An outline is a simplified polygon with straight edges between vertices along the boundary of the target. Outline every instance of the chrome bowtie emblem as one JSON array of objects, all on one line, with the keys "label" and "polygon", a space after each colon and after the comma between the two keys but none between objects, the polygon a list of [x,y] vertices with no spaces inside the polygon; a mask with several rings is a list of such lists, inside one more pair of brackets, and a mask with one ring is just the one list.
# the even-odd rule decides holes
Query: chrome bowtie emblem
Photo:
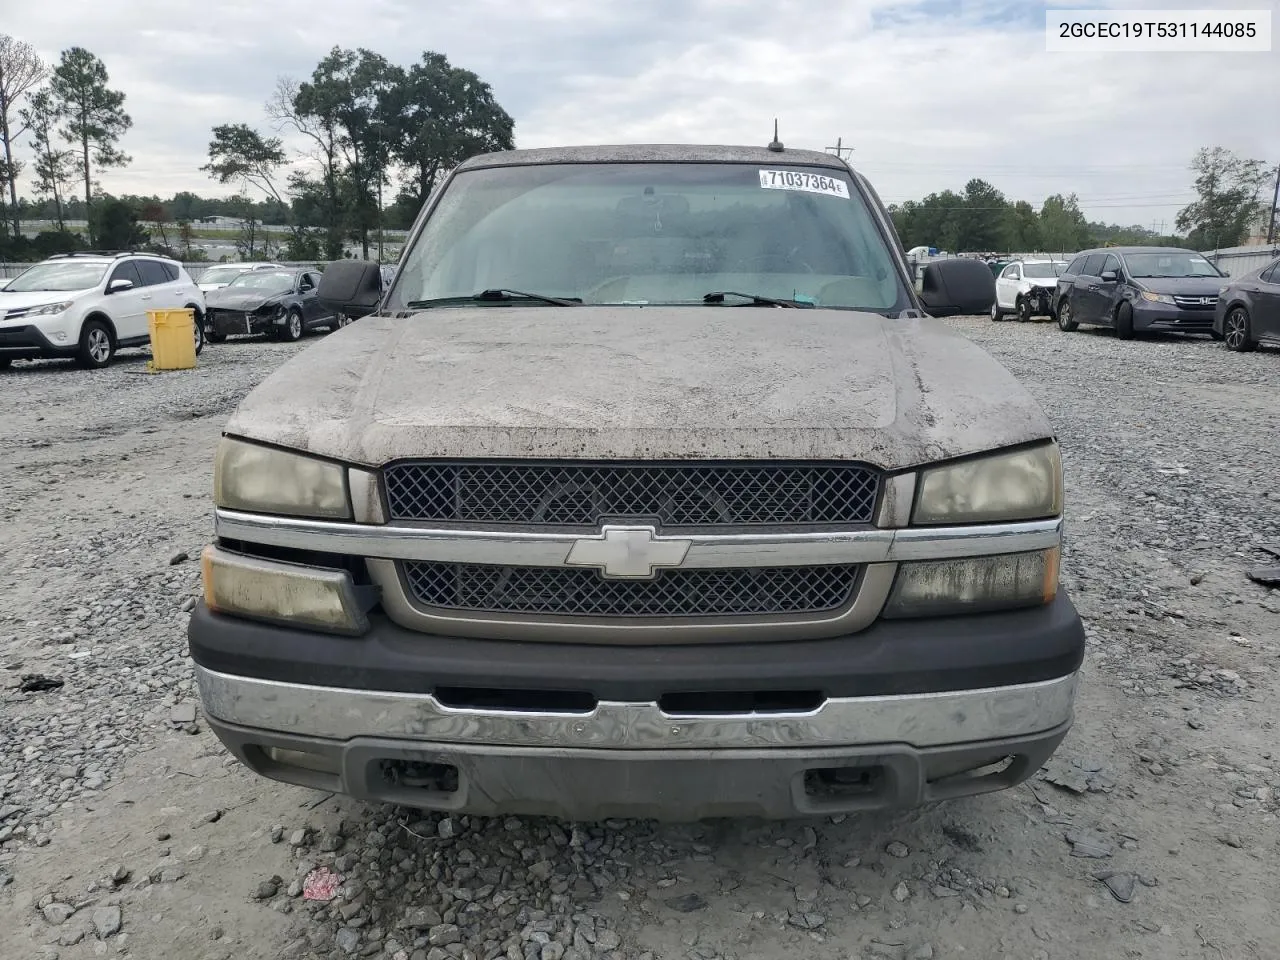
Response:
[{"label": "chrome bowtie emblem", "polygon": [[600,536],[578,539],[572,546],[565,561],[567,565],[596,567],[608,578],[652,578],[658,568],[681,566],[692,544],[690,540],[659,537],[655,528],[647,526],[616,526],[604,525]]}]

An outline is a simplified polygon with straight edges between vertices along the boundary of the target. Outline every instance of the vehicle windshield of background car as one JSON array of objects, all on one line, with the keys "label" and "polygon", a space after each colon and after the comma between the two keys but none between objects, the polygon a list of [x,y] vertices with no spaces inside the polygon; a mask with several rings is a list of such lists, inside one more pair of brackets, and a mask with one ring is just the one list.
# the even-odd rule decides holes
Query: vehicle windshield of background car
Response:
[{"label": "vehicle windshield of background car", "polygon": [[1057,277],[1062,275],[1065,265],[1061,263],[1035,262],[1029,262],[1023,264],[1023,274],[1026,279],[1048,279]]},{"label": "vehicle windshield of background car", "polygon": [[254,292],[267,296],[291,292],[294,284],[294,276],[288,273],[270,272],[245,272],[231,281],[224,289],[230,291]]},{"label": "vehicle windshield of background car", "polygon": [[1125,259],[1129,271],[1132,276],[1138,278],[1207,277],[1219,277],[1223,275],[1205,258],[1197,254],[1176,252],[1166,253],[1153,253],[1126,254]]},{"label": "vehicle windshield of background car", "polygon": [[732,291],[829,307],[898,314],[912,306],[889,246],[864,199],[848,177],[833,169],[720,163],[580,164],[520,165],[462,172],[450,182],[400,266],[387,307],[404,310],[410,302],[470,296],[487,289],[507,289],[582,300],[586,304],[701,304],[707,292]]},{"label": "vehicle windshield of background car", "polygon": [[93,288],[102,280],[107,268],[106,263],[78,262],[39,263],[25,271],[0,290],[12,293],[46,291],[70,292]]},{"label": "vehicle windshield of background car", "polygon": [[209,268],[200,275],[198,283],[228,283],[233,279],[245,272],[246,268],[241,266],[221,266]]}]

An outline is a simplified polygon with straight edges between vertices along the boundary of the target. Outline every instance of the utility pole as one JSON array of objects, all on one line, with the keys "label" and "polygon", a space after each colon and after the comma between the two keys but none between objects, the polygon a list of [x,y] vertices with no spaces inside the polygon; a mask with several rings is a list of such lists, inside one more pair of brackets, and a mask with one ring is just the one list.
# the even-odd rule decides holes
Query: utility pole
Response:
[{"label": "utility pole", "polygon": [[827,147],[826,150],[829,152],[834,152],[837,157],[841,159],[846,159],[845,154],[852,154],[854,148],[844,148],[842,145],[842,137],[838,137],[836,145]]},{"label": "utility pole", "polygon": [[1273,192],[1273,201],[1271,207],[1270,216],[1268,221],[1267,242],[1268,245],[1272,244],[1274,239],[1277,214],[1277,204],[1280,199],[1280,165],[1277,166],[1276,183]]},{"label": "utility pole", "polygon": [[385,173],[386,159],[383,154],[382,141],[382,127],[380,126],[376,129],[377,139],[377,147],[379,164],[377,174],[377,229],[378,233],[377,248],[377,257],[379,265],[383,262],[384,256],[383,182]]}]

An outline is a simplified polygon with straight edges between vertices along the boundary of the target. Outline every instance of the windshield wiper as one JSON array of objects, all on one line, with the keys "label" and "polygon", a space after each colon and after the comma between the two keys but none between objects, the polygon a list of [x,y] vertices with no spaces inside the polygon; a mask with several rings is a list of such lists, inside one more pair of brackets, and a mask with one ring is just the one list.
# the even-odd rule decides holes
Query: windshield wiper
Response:
[{"label": "windshield wiper", "polygon": [[492,288],[473,295],[435,298],[408,302],[405,306],[410,309],[421,309],[439,306],[470,303],[508,303],[520,300],[530,301],[559,306],[581,306],[583,302],[581,298],[562,298],[536,293],[525,292],[502,288]]},{"label": "windshield wiper", "polygon": [[705,294],[702,299],[705,304],[721,304],[725,302],[726,297],[736,297],[746,299],[754,306],[769,306],[786,308],[813,307],[814,304],[800,301],[779,299],[752,294],[733,291],[718,291]]}]

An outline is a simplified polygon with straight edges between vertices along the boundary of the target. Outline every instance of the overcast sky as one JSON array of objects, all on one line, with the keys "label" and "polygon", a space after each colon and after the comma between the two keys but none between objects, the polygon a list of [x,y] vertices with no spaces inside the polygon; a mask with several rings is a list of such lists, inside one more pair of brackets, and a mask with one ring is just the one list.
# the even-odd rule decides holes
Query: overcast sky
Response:
[{"label": "overcast sky", "polygon": [[1217,7],[1268,9],[1280,25],[1280,0],[1034,2],[1030,0],[429,0],[50,0],[0,0],[0,30],[32,43],[52,63],[67,46],[82,45],[103,59],[134,123],[121,145],[135,159],[128,169],[103,171],[103,187],[114,194],[229,193],[200,172],[214,124],[244,121],[268,130],[262,107],[281,74],[304,79],[332,46],[368,47],[405,66],[429,48],[483,77],[515,121],[517,146],[633,142],[767,143],[775,115],[787,146],[825,149],[840,137],[888,203],[916,198],[981,176],[1012,198],[1040,203],[1051,192],[1077,192],[1090,219],[1171,228],[1176,213],[1191,197],[1188,161],[1200,146],[1219,145],[1274,165],[1280,163],[1280,40],[1269,53],[1046,53],[1045,6],[1131,9]]}]

